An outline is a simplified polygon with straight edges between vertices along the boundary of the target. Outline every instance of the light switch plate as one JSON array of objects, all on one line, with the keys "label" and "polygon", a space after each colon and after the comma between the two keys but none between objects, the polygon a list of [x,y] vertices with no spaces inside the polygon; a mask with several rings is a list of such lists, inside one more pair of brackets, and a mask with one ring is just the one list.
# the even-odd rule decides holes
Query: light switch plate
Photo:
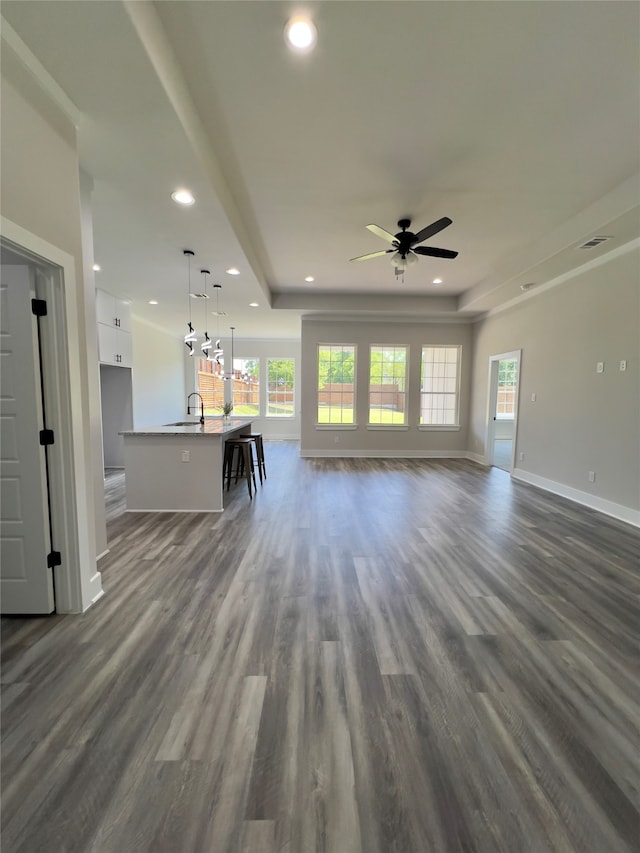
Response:
[{"label": "light switch plate", "polygon": [[598,362],[596,367],[597,373],[603,373],[604,371],[604,362]]}]

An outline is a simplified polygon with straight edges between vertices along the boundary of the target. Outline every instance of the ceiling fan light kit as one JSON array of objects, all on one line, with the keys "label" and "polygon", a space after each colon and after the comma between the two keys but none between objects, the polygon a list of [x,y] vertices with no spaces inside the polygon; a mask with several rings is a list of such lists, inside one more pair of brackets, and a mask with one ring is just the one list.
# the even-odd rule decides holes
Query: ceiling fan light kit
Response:
[{"label": "ceiling fan light kit", "polygon": [[452,224],[452,220],[448,217],[443,217],[420,230],[417,234],[408,230],[411,225],[411,220],[407,218],[399,219],[397,225],[401,230],[394,235],[377,225],[371,224],[366,226],[368,230],[390,243],[392,248],[362,255],[351,259],[351,261],[362,261],[385,255],[391,254],[391,263],[396,272],[396,276],[403,274],[407,267],[416,263],[419,255],[450,259],[457,257],[458,252],[453,250],[417,245]]}]

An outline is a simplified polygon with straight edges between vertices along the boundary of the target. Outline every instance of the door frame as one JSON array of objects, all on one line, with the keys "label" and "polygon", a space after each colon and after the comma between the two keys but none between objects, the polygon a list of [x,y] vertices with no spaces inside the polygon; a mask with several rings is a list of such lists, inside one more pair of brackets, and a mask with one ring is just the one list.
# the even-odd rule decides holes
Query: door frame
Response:
[{"label": "door frame", "polygon": [[494,417],[497,405],[498,385],[498,371],[500,360],[517,360],[517,382],[514,406],[514,418],[512,448],[511,472],[515,466],[520,384],[521,359],[522,349],[512,351],[489,356],[488,373],[488,388],[485,439],[485,464],[492,466],[494,462],[495,421]]},{"label": "door frame", "polygon": [[49,365],[44,384],[48,418],[56,427],[54,444],[50,448],[50,477],[52,526],[55,549],[62,552],[62,565],[54,568],[56,612],[83,612],[103,595],[101,575],[96,569],[94,506],[91,481],[90,453],[85,438],[85,424],[87,416],[86,393],[82,370],[86,357],[78,331],[84,328],[84,320],[79,316],[74,257],[7,219],[0,216],[2,244],[36,270],[36,294],[47,301],[47,322],[42,324],[42,360]]}]

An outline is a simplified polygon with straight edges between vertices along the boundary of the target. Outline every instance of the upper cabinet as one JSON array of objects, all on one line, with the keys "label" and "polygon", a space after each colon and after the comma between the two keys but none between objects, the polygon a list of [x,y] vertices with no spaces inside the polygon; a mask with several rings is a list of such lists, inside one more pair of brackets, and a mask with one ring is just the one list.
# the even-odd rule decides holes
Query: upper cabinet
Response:
[{"label": "upper cabinet", "polygon": [[129,303],[102,290],[96,290],[96,304],[99,362],[124,367],[132,367],[131,310]]},{"label": "upper cabinet", "polygon": [[131,308],[129,303],[106,292],[101,290],[96,290],[96,305],[97,319],[98,323],[114,326],[127,332],[131,332]]}]

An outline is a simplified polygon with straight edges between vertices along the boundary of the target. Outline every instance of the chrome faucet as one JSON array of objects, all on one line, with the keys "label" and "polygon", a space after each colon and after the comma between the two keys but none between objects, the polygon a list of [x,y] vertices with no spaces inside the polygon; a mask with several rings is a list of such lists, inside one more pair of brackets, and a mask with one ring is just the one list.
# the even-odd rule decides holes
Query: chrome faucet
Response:
[{"label": "chrome faucet", "polygon": [[191,410],[190,401],[191,397],[195,396],[199,398],[200,402],[200,424],[204,425],[205,421],[204,414],[204,409],[203,398],[198,392],[193,392],[188,395],[187,402],[187,415],[191,415]]}]

